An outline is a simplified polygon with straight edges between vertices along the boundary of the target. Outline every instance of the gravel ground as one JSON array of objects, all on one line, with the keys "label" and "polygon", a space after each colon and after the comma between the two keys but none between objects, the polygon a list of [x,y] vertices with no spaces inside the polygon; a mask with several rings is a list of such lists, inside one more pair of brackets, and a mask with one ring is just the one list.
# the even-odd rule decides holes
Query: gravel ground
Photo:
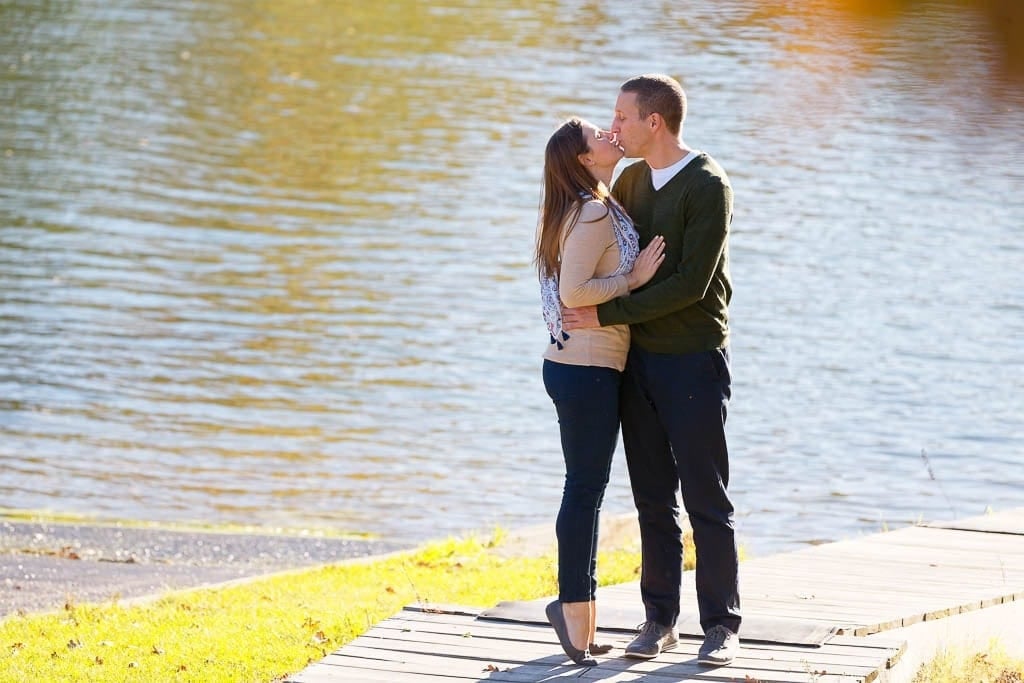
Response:
[{"label": "gravel ground", "polygon": [[0,521],[0,618],[17,613],[41,612],[61,608],[69,601],[76,603],[124,600],[293,569],[392,552],[409,546],[376,541],[244,533],[199,532],[97,525],[53,524]]}]

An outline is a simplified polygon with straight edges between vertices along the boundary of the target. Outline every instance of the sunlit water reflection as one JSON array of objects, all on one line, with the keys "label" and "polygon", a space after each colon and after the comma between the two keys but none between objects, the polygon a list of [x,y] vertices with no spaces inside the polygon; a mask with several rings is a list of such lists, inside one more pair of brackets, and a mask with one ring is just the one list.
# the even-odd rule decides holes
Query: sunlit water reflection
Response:
[{"label": "sunlit water reflection", "polygon": [[[734,398],[730,414],[733,485],[743,543],[757,553],[929,519],[1019,506],[1024,478],[1022,263],[1024,95],[996,77],[983,23],[954,2],[883,22],[800,12],[801,3],[720,2],[610,7],[574,2],[431,7],[408,1],[340,7],[293,2],[15,2],[0,5],[0,151],[0,506],[150,519],[330,525],[409,541],[495,525],[510,527],[554,520],[562,471],[554,412],[540,384],[540,356],[546,340],[530,258],[544,142],[561,117],[575,113],[607,125],[617,85],[635,72],[666,71],[682,78],[691,99],[685,139],[723,162],[737,191],[733,243]],[[625,467],[618,453],[606,510],[631,509]]]}]

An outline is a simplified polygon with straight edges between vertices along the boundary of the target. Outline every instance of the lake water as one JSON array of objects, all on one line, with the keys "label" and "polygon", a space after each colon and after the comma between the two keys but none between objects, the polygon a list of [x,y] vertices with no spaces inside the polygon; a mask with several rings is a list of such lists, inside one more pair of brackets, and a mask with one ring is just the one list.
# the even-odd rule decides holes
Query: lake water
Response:
[{"label": "lake water", "polygon": [[[685,141],[714,155],[730,173],[736,196],[732,241],[734,397],[728,423],[740,539],[754,554],[1023,504],[1024,486],[1024,95],[982,16],[958,2],[911,2],[881,18],[846,13],[837,2],[716,2],[601,4],[573,1],[315,3],[302,0],[183,2],[153,0],[7,1],[0,12],[0,506],[151,520],[325,526],[411,542],[476,529],[554,522],[562,474],[556,419],[539,377],[546,337],[531,260],[544,143],[563,117],[577,114],[607,126],[619,83],[638,72],[662,71],[679,77],[689,94]],[[627,512],[632,505],[620,450],[605,510]]]}]

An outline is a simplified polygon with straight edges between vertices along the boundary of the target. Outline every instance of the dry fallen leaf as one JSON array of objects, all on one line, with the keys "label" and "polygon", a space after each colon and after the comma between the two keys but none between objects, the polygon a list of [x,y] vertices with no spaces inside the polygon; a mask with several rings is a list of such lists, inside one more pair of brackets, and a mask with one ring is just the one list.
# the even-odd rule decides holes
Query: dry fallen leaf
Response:
[{"label": "dry fallen leaf", "polygon": [[75,552],[71,546],[65,546],[55,553],[56,556],[64,559],[79,560],[81,559],[79,555]]}]

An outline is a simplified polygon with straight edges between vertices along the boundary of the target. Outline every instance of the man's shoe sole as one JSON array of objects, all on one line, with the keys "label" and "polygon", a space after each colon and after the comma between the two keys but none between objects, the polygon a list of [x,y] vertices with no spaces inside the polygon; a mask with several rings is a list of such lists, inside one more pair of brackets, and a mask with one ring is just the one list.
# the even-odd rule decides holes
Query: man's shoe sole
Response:
[{"label": "man's shoe sole", "polygon": [[735,661],[735,658],[725,659],[715,659],[699,656],[696,663],[707,666],[723,666],[731,664]]},{"label": "man's shoe sole", "polygon": [[674,642],[661,647],[657,653],[649,654],[648,653],[632,652],[627,649],[624,653],[624,656],[628,658],[641,659],[652,659],[658,656],[662,652],[674,649],[677,646],[678,642]]}]

